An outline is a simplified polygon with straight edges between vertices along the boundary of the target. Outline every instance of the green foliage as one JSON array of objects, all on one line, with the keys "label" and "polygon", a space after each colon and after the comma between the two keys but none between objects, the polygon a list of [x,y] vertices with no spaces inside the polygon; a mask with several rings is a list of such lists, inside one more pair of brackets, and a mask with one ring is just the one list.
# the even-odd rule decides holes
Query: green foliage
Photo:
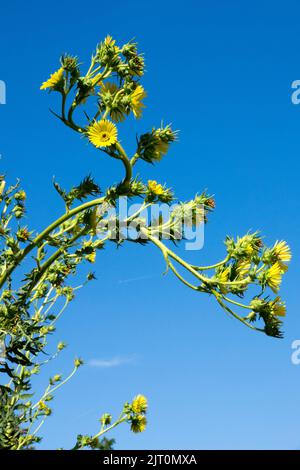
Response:
[{"label": "green foliage", "polygon": [[71,191],[67,192],[59,186],[60,185],[56,182],[53,183],[55,188],[66,204],[67,208],[70,208],[74,201],[81,201],[91,196],[99,196],[101,193],[100,187],[95,183],[93,178],[89,175],[82,180],[79,185],[72,188]]}]

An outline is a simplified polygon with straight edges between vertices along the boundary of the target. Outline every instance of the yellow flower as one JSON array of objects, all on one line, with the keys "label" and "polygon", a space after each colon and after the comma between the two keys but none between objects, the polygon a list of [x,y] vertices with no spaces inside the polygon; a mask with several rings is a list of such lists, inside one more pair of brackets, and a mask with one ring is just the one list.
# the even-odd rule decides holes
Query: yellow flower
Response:
[{"label": "yellow flower", "polygon": [[96,257],[96,250],[93,250],[92,252],[87,255],[86,254],[86,259],[91,263],[95,263]]},{"label": "yellow flower", "polygon": [[273,252],[280,263],[281,262],[288,262],[291,260],[291,256],[292,257],[290,248],[285,241],[277,241],[274,246],[273,248]]},{"label": "yellow flower", "polygon": [[43,410],[47,408],[47,405],[42,401],[40,401],[38,405],[38,408],[41,410]]},{"label": "yellow flower", "polygon": [[253,254],[254,250],[254,249],[250,244],[246,246],[245,249],[246,253],[250,256]]},{"label": "yellow flower", "polygon": [[158,183],[154,180],[149,180],[148,183],[148,188],[150,192],[158,196],[162,195],[164,193],[164,189],[162,185]]},{"label": "yellow flower", "polygon": [[146,397],[140,394],[141,395],[137,395],[132,402],[132,411],[135,413],[144,413],[148,410],[147,409],[148,406]]},{"label": "yellow flower", "polygon": [[114,51],[117,52],[121,51],[120,50],[119,47],[115,45],[116,41],[117,40],[115,40],[109,35],[107,35],[104,41],[105,46],[112,47],[114,47]]},{"label": "yellow flower", "polygon": [[247,261],[239,261],[237,265],[237,272],[239,277],[242,278],[246,277],[248,274],[251,267],[251,263]]},{"label": "yellow flower", "polygon": [[131,419],[131,430],[135,433],[143,432],[146,428],[147,422],[146,417],[142,415],[138,415],[132,418]]},{"label": "yellow flower", "polygon": [[49,88],[54,89],[57,84],[61,81],[63,77],[64,69],[62,66],[60,69],[53,73],[47,81],[43,82],[43,83],[40,88],[42,90]]},{"label": "yellow flower", "polygon": [[262,245],[261,239],[258,237],[257,233],[253,233],[255,234],[248,234],[242,237],[237,237],[237,240],[235,244],[234,255],[237,259],[242,258],[251,259],[254,254],[258,252]]},{"label": "yellow flower", "polygon": [[131,102],[131,107],[134,115],[137,119],[141,117],[142,113],[142,109],[146,106],[142,103],[142,99],[146,97],[146,93],[144,89],[141,85],[138,85],[134,91],[130,94]]},{"label": "yellow flower", "polygon": [[225,268],[222,272],[218,274],[218,279],[221,283],[226,282],[227,282],[229,277],[230,269],[228,266],[227,268]]},{"label": "yellow flower", "polygon": [[60,375],[62,374],[56,374],[55,376],[54,374],[53,380],[54,382],[58,382],[61,381],[62,376]]},{"label": "yellow flower", "polygon": [[252,255],[254,251],[254,249],[251,243],[251,239],[247,235],[243,237],[237,237],[237,241],[236,246],[240,253],[245,256],[249,258],[251,258]]},{"label": "yellow flower", "polygon": [[273,292],[277,292],[280,286],[282,279],[282,275],[283,271],[282,267],[279,262],[277,262],[269,268],[266,273],[266,281],[269,286],[273,291]]},{"label": "yellow flower", "polygon": [[103,147],[108,147],[117,142],[117,128],[113,123],[108,120],[102,120],[93,123],[89,126],[87,131],[87,135],[90,141],[94,146],[98,148]]},{"label": "yellow flower", "polygon": [[229,280],[230,269],[231,268],[227,267],[221,272],[217,273],[218,282],[220,283],[219,288],[221,293],[226,294],[228,291],[228,286],[227,286],[222,283],[227,283]]},{"label": "yellow flower", "polygon": [[156,151],[159,153],[160,157],[160,158],[168,152],[169,147],[169,143],[162,140],[159,140],[156,145]]},{"label": "yellow flower", "polygon": [[40,401],[38,405],[38,409],[43,412],[44,412],[44,414],[48,416],[49,415],[51,414],[51,409],[42,401]]},{"label": "yellow flower", "polygon": [[274,315],[284,317],[286,314],[286,307],[285,302],[281,301],[280,297],[277,297],[272,303],[272,312]]},{"label": "yellow flower", "polygon": [[115,45],[115,41],[116,42],[110,35],[107,35],[104,41],[104,44],[107,45],[111,45],[111,46]]}]

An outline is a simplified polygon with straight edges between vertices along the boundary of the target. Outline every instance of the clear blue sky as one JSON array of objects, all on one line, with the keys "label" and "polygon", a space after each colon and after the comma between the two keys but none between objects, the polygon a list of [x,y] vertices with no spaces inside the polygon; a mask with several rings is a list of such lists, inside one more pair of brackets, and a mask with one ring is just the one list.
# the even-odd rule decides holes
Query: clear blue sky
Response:
[{"label": "clear blue sky", "polygon": [[245,448],[292,449],[300,448],[300,366],[291,365],[291,341],[300,339],[298,286],[299,272],[299,203],[300,107],[291,104],[291,82],[300,78],[299,29],[300,5],[297,1],[161,1],[116,0],[112,2],[53,1],[46,4],[35,1],[6,1],[1,7],[1,50],[0,79],[7,83],[7,104],[0,107],[0,139],[1,169],[13,180],[20,176],[28,195],[28,222],[39,230],[63,210],[51,182],[54,174],[61,184],[68,187],[91,172],[103,187],[121,178],[121,172],[116,162],[106,159],[58,122],[48,111],[55,106],[55,97],[39,91],[40,83],[57,67],[60,54],[67,52],[77,55],[86,63],[96,43],[109,33],[122,43],[135,36],[146,58],[147,72],[143,82],[149,96],[144,119],[127,126],[121,137],[133,143],[135,132],[147,130],[164,119],[180,131],[180,140],[159,166],[139,165],[139,172],[145,177],[168,183],[183,200],[206,188],[216,196],[217,208],[207,225],[205,245],[203,251],[183,254],[199,263],[220,260],[224,253],[223,240],[227,234],[242,235],[249,229],[261,229],[270,245],[277,239],[287,239],[293,250],[293,262],[281,290],[288,307],[284,341],[253,333],[227,317],[211,299],[191,292],[169,275],[161,278],[164,265],[159,252],[153,247],[125,246],[117,251],[113,244],[99,256],[96,268],[98,280],[81,292],[58,326],[57,337],[66,341],[70,346],[53,366],[53,372],[68,371],[76,354],[88,360],[128,359],[116,367],[85,367],[56,397],[53,415],[44,426],[44,448],[70,447],[77,433],[96,433],[98,417],[105,411],[118,412],[122,402],[138,393],[148,395],[150,406],[148,430],[142,435],[132,435],[126,425],[112,433],[120,449],[182,448],[213,449]]}]

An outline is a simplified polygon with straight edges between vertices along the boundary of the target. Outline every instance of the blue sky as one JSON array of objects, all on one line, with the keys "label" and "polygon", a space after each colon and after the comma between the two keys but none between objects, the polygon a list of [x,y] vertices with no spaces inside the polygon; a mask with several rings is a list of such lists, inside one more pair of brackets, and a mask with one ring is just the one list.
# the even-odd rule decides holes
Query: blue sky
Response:
[{"label": "blue sky", "polygon": [[93,174],[102,187],[120,179],[121,171],[116,162],[106,159],[56,120],[48,111],[56,105],[55,97],[39,91],[40,83],[57,67],[59,56],[66,51],[77,56],[85,63],[96,44],[109,32],[121,43],[135,37],[145,55],[148,70],[142,82],[149,93],[143,121],[131,122],[120,132],[124,144],[133,145],[136,131],[143,132],[164,120],[180,130],[180,140],[158,166],[140,164],[138,170],[145,179],[156,179],[173,187],[179,199],[187,199],[206,188],[216,196],[217,208],[206,228],[204,249],[198,252],[180,253],[196,263],[210,263],[223,257],[225,234],[242,235],[250,229],[260,229],[270,245],[277,239],[286,239],[293,249],[293,262],[281,290],[288,307],[284,340],[277,340],[252,332],[226,316],[211,299],[191,292],[170,275],[163,277],[164,263],[155,247],[124,246],[117,251],[114,244],[100,254],[96,267],[98,280],[82,290],[58,326],[57,337],[70,345],[47,373],[68,371],[76,354],[95,365],[86,365],[70,383],[57,394],[53,415],[44,426],[42,448],[71,447],[77,433],[97,432],[97,420],[105,410],[117,414],[122,403],[140,392],[149,398],[149,425],[145,434],[132,435],[126,425],[112,433],[121,449],[232,449],[275,448],[291,449],[300,448],[300,367],[291,363],[291,342],[300,338],[298,289],[299,269],[299,199],[300,107],[291,103],[291,83],[300,78],[299,35],[300,2],[294,1],[156,1],[118,0],[106,2],[53,1],[46,7],[35,1],[9,1],[1,6],[1,51],[0,78],[7,84],[7,104],[0,107],[1,133],[0,147],[1,169],[12,181],[19,176],[28,194],[28,222],[39,230],[64,210],[51,184],[53,175],[67,188],[89,173]]}]

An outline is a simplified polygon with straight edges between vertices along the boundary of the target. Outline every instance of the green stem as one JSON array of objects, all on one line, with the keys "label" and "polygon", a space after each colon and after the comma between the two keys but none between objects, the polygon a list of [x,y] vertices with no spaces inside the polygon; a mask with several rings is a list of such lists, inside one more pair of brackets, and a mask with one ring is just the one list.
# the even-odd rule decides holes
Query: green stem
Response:
[{"label": "green stem", "polygon": [[252,310],[251,306],[243,304],[239,302],[233,300],[227,297],[223,297],[226,301],[231,303],[242,308],[248,309]]},{"label": "green stem", "polygon": [[215,296],[218,302],[222,307],[227,312],[246,326],[251,329],[257,331],[265,333],[264,329],[258,328],[257,328],[251,324],[248,323],[245,319],[241,317],[233,311],[221,300],[221,296],[218,292],[213,290],[212,292]]},{"label": "green stem", "polygon": [[209,270],[213,269],[222,265],[226,263],[230,258],[228,255],[225,259],[219,262],[212,265],[204,266],[198,266],[192,265],[193,268],[198,271]]},{"label": "green stem", "polygon": [[48,268],[52,266],[52,265],[66,249],[72,246],[75,242],[79,238],[85,234],[87,230],[86,227],[70,239],[67,244],[62,246],[48,258],[48,260],[41,266],[39,271],[37,277],[35,277],[29,286],[27,293],[28,297],[36,285],[40,282],[46,272]]},{"label": "green stem", "polygon": [[74,101],[69,109],[67,121],[66,119],[64,122],[65,124],[77,132],[82,133],[82,131],[83,129],[76,124],[73,119],[73,114],[77,106],[77,105]]},{"label": "green stem", "polygon": [[122,187],[123,186],[125,190],[127,190],[132,177],[132,167],[127,155],[125,151],[119,142],[117,142],[116,145],[117,151],[118,149],[119,154],[116,158],[120,159],[122,162],[125,168],[125,177],[122,183]]},{"label": "green stem", "polygon": [[131,158],[130,162],[132,166],[133,167],[137,161],[139,157],[139,154],[137,153],[136,152],[132,158]]},{"label": "green stem", "polygon": [[95,58],[96,57],[92,56],[91,63],[89,68],[86,74],[86,76],[89,76],[95,64]]},{"label": "green stem", "polygon": [[200,274],[186,262],[181,258],[178,256],[168,248],[157,238],[150,235],[148,230],[141,228],[141,231],[147,235],[147,236],[163,253],[172,258],[176,261],[186,269],[198,279],[203,282],[208,282],[211,280]]},{"label": "green stem", "polygon": [[137,211],[123,221],[127,223],[130,222],[135,218],[143,211],[145,210],[153,204],[151,203],[147,203],[147,205],[144,201],[143,203]]},{"label": "green stem", "polygon": [[67,95],[64,90],[64,92],[62,92],[62,120],[65,122],[66,121],[65,108]]},{"label": "green stem", "polygon": [[100,431],[99,433],[94,436],[94,438],[97,438],[101,436],[117,426],[123,422],[127,420],[127,416],[125,415],[110,426],[106,428],[105,429]]},{"label": "green stem", "polygon": [[173,272],[176,276],[183,284],[192,289],[198,291],[200,290],[199,286],[197,286],[193,285],[184,279],[183,276],[180,275],[172,263],[169,260],[168,265]]},{"label": "green stem", "polygon": [[[109,426],[103,429],[102,427],[98,434],[95,434],[92,438],[92,440],[96,439],[100,437],[114,428],[123,422],[127,421],[127,415],[125,415],[122,413],[118,420],[116,422]],[[71,450],[78,450],[82,448],[84,446],[79,446],[75,445]]]},{"label": "green stem", "polygon": [[49,386],[47,387],[46,391],[39,401],[34,405],[33,405],[31,409],[33,410],[33,409],[37,408],[40,402],[45,400],[46,397],[51,394],[62,386],[66,384],[74,375],[79,367],[75,366],[71,373],[70,372],[69,376],[57,385],[51,389]]}]

